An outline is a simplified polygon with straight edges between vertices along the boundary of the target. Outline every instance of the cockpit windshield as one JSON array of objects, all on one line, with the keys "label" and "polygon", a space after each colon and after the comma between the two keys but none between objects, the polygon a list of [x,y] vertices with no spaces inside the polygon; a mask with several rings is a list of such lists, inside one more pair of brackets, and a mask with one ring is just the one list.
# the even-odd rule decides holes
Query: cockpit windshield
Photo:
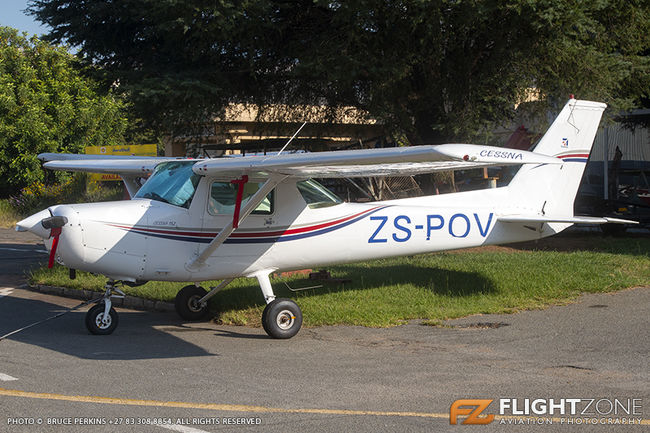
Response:
[{"label": "cockpit windshield", "polygon": [[201,177],[192,172],[192,167],[196,161],[170,161],[158,165],[151,177],[136,194],[133,198],[142,198],[154,200],[185,208],[189,208],[197,186]]},{"label": "cockpit windshield", "polygon": [[297,188],[304,199],[310,208],[316,208],[332,206],[342,203],[342,200],[322,185],[314,180],[310,179],[305,181],[301,181],[296,183]]}]

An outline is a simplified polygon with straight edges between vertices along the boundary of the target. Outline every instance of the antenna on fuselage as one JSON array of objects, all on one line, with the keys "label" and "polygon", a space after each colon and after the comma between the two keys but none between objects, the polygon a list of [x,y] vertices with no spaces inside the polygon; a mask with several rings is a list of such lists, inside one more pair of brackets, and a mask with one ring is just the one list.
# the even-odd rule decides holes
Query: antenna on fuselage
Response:
[{"label": "antenna on fuselage", "polygon": [[280,150],[277,155],[280,155],[303,128],[307,123],[307,121],[305,121],[300,127]]}]

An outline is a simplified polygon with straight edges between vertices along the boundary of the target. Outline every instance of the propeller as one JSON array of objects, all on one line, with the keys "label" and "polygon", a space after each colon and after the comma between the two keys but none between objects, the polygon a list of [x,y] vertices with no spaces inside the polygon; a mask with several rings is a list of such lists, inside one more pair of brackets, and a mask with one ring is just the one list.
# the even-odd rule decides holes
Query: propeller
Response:
[{"label": "propeller", "polygon": [[52,217],[45,218],[41,220],[41,224],[44,229],[50,229],[50,235],[53,239],[52,247],[51,248],[48,263],[48,268],[52,268],[53,266],[60,235],[62,231],[62,227],[68,223],[68,219],[64,216],[50,216]]}]

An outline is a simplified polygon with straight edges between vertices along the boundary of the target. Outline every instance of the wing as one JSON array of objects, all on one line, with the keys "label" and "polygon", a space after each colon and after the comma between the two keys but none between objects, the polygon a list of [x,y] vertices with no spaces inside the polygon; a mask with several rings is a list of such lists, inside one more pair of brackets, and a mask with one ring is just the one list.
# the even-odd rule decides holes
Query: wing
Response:
[{"label": "wing", "polygon": [[[53,161],[88,160],[127,160],[137,158],[130,155],[104,155],[82,154],[56,153],[42,153],[38,155],[38,159],[45,162]],[[136,159],[158,160],[165,159],[170,159],[165,157],[144,156],[140,156]]]},{"label": "wing", "polygon": [[[229,179],[234,179],[245,175],[258,178],[285,177],[304,178],[390,176],[408,175],[447,170],[469,169],[482,167],[527,164],[563,164],[561,159],[525,151],[467,144],[444,144],[389,148],[288,154],[195,160],[193,171],[199,175],[207,175]],[[42,154],[38,157],[45,161],[44,167],[48,169],[100,173],[116,173],[123,178],[132,197],[139,187],[135,178],[149,175],[159,163],[181,158],[54,154]]]},{"label": "wing", "polygon": [[201,175],[223,176],[227,178],[237,177],[243,174],[258,177],[267,177],[274,174],[301,178],[316,177],[357,177],[407,175],[446,170],[470,169],[491,166],[499,166],[525,164],[562,164],[561,160],[557,158],[525,151],[467,144],[445,144],[390,148],[289,154],[268,156],[255,156],[235,158],[202,160],[196,163],[193,168],[194,172]]},{"label": "wing", "polygon": [[156,166],[161,163],[185,158],[129,156],[121,155],[96,155],[44,153],[37,155],[39,159],[46,162],[42,165],[48,169],[52,170],[94,173],[102,173],[117,174],[122,178],[131,198],[135,195],[141,186],[137,179],[147,176],[152,173]]},{"label": "wing", "polygon": [[52,170],[97,173],[107,173],[118,174],[122,176],[144,176],[150,174],[159,163],[176,160],[182,158],[162,157],[140,157],[117,155],[93,155],[71,154],[44,153],[37,155],[39,159],[45,162],[44,167]]}]

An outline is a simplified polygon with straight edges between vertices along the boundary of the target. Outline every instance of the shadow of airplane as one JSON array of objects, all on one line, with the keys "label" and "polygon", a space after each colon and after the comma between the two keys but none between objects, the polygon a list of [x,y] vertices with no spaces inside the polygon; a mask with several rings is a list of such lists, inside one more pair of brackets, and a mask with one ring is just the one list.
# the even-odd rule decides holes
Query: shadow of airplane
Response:
[{"label": "shadow of airplane", "polygon": [[[57,318],[40,324],[10,336],[5,340],[0,340],[0,354],[6,341],[14,341],[37,346],[83,359],[98,360],[128,360],[212,356],[219,355],[174,335],[173,332],[202,331],[209,331],[216,337],[222,336],[235,338],[268,339],[267,335],[239,333],[212,328],[189,326],[180,321],[174,313],[119,311],[120,325],[113,334],[105,336],[90,335],[84,325],[85,311],[72,311]],[[65,307],[42,301],[5,296],[0,299],[0,336],[15,330],[65,311]]]}]

